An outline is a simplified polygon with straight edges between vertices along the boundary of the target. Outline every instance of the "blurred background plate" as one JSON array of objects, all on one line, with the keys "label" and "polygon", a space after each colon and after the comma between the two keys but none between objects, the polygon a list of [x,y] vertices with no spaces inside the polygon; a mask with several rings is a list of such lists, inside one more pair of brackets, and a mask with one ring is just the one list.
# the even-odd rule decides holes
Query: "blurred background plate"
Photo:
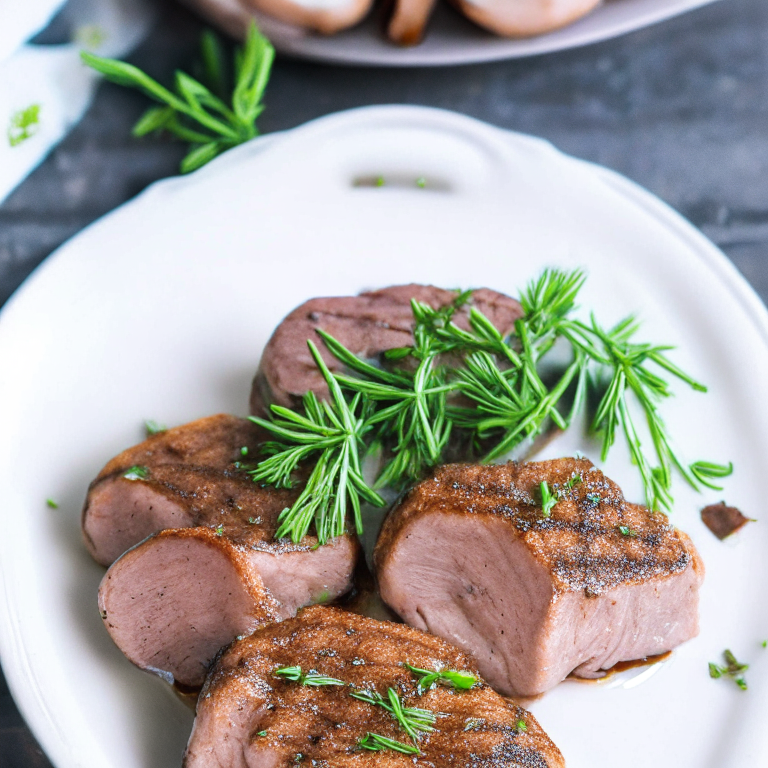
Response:
[{"label": "blurred background plate", "polygon": [[[706,5],[716,0],[608,0],[591,14],[564,28],[538,37],[523,39],[506,39],[491,34],[474,25],[441,0],[430,22],[423,43],[412,47],[400,47],[387,41],[383,34],[384,22],[379,7],[359,26],[329,37],[306,33],[258,14],[254,16],[279,51],[291,55],[325,62],[390,66],[438,66],[475,63],[532,56],[581,46],[616,37]],[[238,35],[245,22],[238,0],[183,0],[211,19],[229,17],[228,30]],[[214,6],[219,10],[215,14],[210,11]]]},{"label": "blurred background plate", "polygon": [[[505,132],[454,113],[415,107],[375,107],[343,113],[234,149],[193,175],[159,183],[63,245],[17,292],[0,315],[0,484],[0,653],[11,690],[25,718],[56,768],[178,768],[193,716],[162,681],[134,668],[113,645],[99,618],[95,594],[104,570],[90,559],[80,537],[80,512],[89,482],[111,456],[142,438],[145,418],[172,425],[217,412],[246,413],[250,383],[264,344],[281,317],[307,298],[411,281],[457,286],[487,285],[512,294],[546,266],[585,267],[590,276],[580,298],[606,325],[634,311],[643,322],[642,338],[677,345],[673,360],[711,388],[707,396],[679,387],[663,412],[683,456],[736,463],[726,499],[753,517],[764,508],[764,461],[768,451],[768,418],[763,389],[768,376],[768,316],[762,304],[726,258],[702,235],[658,199],[613,172],[565,156],[540,139]],[[701,634],[641,685],[599,686],[565,682],[531,707],[572,768],[739,768],[768,765],[768,652],[759,645],[767,636],[768,527],[753,524],[732,547],[717,541],[699,520],[698,508],[721,498],[719,491],[699,495],[677,482],[674,521],[692,536],[706,564]],[[750,665],[748,693],[726,680],[710,680],[706,667],[727,647]],[[603,466],[633,500],[641,496],[636,472],[619,444]],[[574,429],[548,447],[550,454],[593,449]]]}]

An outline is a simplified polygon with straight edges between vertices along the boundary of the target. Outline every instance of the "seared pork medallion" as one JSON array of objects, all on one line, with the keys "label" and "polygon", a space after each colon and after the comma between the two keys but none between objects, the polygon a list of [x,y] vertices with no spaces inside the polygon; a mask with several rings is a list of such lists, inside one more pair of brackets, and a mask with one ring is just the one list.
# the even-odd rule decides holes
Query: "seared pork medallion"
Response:
[{"label": "seared pork medallion", "polygon": [[530,713],[496,693],[480,679],[469,657],[444,641],[402,625],[378,621],[319,606],[303,610],[299,616],[237,640],[216,662],[198,700],[197,715],[185,758],[184,768],[249,768],[305,765],[323,768],[354,766],[473,766],[489,768],[559,768],[565,765],[561,754]]},{"label": "seared pork medallion", "polygon": [[375,550],[376,572],[382,599],[410,625],[434,633],[472,654],[487,682],[506,695],[532,696],[546,691],[569,675],[596,679],[620,661],[636,660],[667,651],[698,634],[699,587],[703,578],[703,565],[689,537],[671,526],[666,515],[626,501],[619,487],[586,459],[562,459],[550,461],[492,466],[446,465],[415,487],[386,520]]},{"label": "seared pork medallion", "polygon": [[[410,284],[390,287],[352,297],[316,298],[306,302],[294,310],[281,322],[266,345],[252,388],[250,403],[251,414],[264,415],[272,403],[289,407],[298,405],[306,391],[312,391],[323,399],[328,399],[328,387],[308,348],[307,341],[313,341],[317,345],[328,368],[333,372],[341,371],[342,364],[329,352],[316,332],[318,328],[328,333],[354,354],[363,358],[374,359],[388,350],[412,345],[414,320],[410,300],[422,301],[437,310],[455,303],[458,293],[430,286]],[[522,316],[522,309],[517,301],[503,294],[487,289],[473,290],[469,303],[457,311],[451,320],[465,331],[468,327],[468,308],[473,305],[488,318],[505,337],[513,330],[515,321]]]},{"label": "seared pork medallion", "polygon": [[237,464],[257,454],[261,433],[251,422],[220,414],[154,436],[110,461],[90,488],[82,525],[90,552],[106,566],[127,550],[106,573],[98,596],[104,623],[118,646],[135,664],[187,685],[200,685],[212,656],[235,636],[294,614],[300,606],[333,599],[349,590],[359,547],[355,536],[343,535],[318,548],[316,537],[308,536],[298,543],[275,539],[279,513],[294,501],[299,491],[261,488]]}]

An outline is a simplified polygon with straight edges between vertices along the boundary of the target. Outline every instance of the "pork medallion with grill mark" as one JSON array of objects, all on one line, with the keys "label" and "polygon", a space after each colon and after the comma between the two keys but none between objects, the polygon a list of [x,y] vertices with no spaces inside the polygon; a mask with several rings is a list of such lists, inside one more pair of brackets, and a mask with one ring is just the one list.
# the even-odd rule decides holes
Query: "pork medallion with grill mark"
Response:
[{"label": "pork medallion with grill mark", "polygon": [[[507,695],[532,696],[546,691],[570,675],[597,679],[618,663],[664,653],[698,634],[699,589],[705,569],[689,537],[671,526],[666,515],[626,501],[619,487],[586,459],[559,460],[492,466],[446,465],[415,487],[386,520],[373,557],[382,599],[410,625],[434,633],[472,654],[488,683]],[[549,510],[542,507],[542,482],[557,502]]]},{"label": "pork medallion with grill mark", "polygon": [[[471,659],[449,643],[406,626],[373,620],[331,608],[313,606],[296,617],[236,641],[216,662],[198,700],[196,719],[184,761],[184,768],[240,768],[306,766],[325,768],[420,766],[427,768],[474,766],[486,768],[563,768],[562,755],[530,713],[497,693],[480,678]],[[423,672],[462,672],[465,689],[455,688],[446,677],[430,681]],[[403,720],[413,728],[411,735],[404,729]],[[403,707],[401,719],[391,711]],[[422,672],[417,674],[405,667],[406,663]]]},{"label": "pork medallion with grill mark", "polygon": [[[316,332],[318,328],[334,337],[355,355],[373,360],[388,350],[413,344],[412,331],[414,320],[411,307],[412,298],[438,309],[448,306],[456,300],[458,293],[430,286],[411,284],[390,287],[354,296],[311,299],[292,311],[277,327],[265,348],[252,387],[250,402],[251,414],[264,415],[272,403],[289,407],[299,406],[302,396],[310,390],[321,398],[328,398],[327,386],[308,349],[307,340],[314,341],[331,371],[340,371],[342,366],[329,352]],[[515,321],[523,315],[519,302],[491,289],[478,289],[473,292],[468,304],[457,311],[453,321],[463,329],[468,329],[469,307],[473,306],[482,311],[504,336],[513,330]]]}]

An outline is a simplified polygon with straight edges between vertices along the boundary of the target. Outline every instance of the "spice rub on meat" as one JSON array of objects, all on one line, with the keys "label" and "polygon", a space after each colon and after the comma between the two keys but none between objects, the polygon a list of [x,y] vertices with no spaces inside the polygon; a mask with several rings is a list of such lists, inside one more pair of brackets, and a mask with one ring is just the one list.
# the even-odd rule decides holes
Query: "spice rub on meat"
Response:
[{"label": "spice rub on meat", "polygon": [[[619,487],[585,459],[561,460],[492,466],[446,465],[413,489],[386,520],[373,555],[382,599],[410,625],[434,633],[472,654],[488,683],[507,695],[533,696],[549,689],[571,674],[586,678],[598,678],[617,663],[663,653],[698,634],[698,600],[704,567],[690,539],[670,525],[666,515],[626,501]],[[559,499],[546,517],[542,507],[541,482]]]},{"label": "spice rub on meat", "polygon": [[[472,659],[444,641],[402,625],[377,621],[330,608],[315,607],[304,610],[299,616],[236,641],[216,662],[198,700],[196,719],[184,761],[184,768],[245,768],[307,765],[322,768],[401,766],[503,768],[562,768],[563,757],[530,713],[496,693],[480,679],[470,690],[456,690],[439,684],[419,695],[417,677],[402,664],[429,670],[476,671]],[[435,714],[434,731],[418,738],[419,755],[405,754],[389,749],[372,753],[358,745],[370,732],[412,747],[413,741],[385,708],[351,697],[352,690],[377,692],[386,698],[390,687],[396,692],[403,706],[425,709]],[[344,685],[309,686],[274,675],[277,669],[299,666],[304,674],[312,672],[340,680]]]},{"label": "spice rub on meat", "polygon": [[[354,296],[311,299],[292,311],[279,325],[266,345],[252,387],[250,402],[251,414],[264,415],[271,403],[289,407],[297,405],[304,394],[310,390],[322,398],[328,395],[327,386],[308,349],[307,340],[314,341],[331,371],[339,371],[342,365],[331,355],[316,332],[320,328],[335,338],[354,354],[372,360],[387,350],[410,345],[412,341],[413,318],[410,300],[415,299],[437,309],[451,304],[459,296],[456,292],[425,285],[410,284],[390,287]],[[454,322],[461,328],[468,329],[469,306],[475,306],[505,335],[513,330],[515,321],[523,315],[519,302],[491,289],[478,289],[473,292],[469,303],[454,315]]]},{"label": "spice rub on meat", "polygon": [[202,684],[208,665],[219,649],[239,634],[294,615],[300,607],[337,598],[349,590],[360,547],[355,536],[346,534],[319,548],[316,536],[306,536],[298,543],[274,538],[280,512],[292,503],[299,491],[260,487],[235,465],[247,447],[248,456],[258,456],[259,432],[252,422],[221,414],[197,421],[153,437],[110,461],[91,487],[84,511],[83,528],[90,551],[104,565],[117,558],[100,585],[99,604],[106,627],[119,648],[137,665],[190,686]]}]

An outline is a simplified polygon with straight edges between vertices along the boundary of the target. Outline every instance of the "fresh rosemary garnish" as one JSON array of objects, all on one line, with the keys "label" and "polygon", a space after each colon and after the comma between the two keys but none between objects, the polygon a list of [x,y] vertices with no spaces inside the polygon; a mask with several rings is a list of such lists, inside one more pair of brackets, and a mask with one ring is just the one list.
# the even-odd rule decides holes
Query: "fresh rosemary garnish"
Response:
[{"label": "fresh rosemary garnish", "polygon": [[403,731],[416,743],[420,734],[435,731],[433,726],[436,721],[436,715],[427,709],[403,707],[400,697],[396,690],[390,687],[388,690],[386,699],[375,691],[352,691],[350,695],[358,700],[381,707],[391,714],[398,723]]},{"label": "fresh rosemary garnish", "polygon": [[281,440],[263,445],[264,452],[271,455],[250,472],[254,481],[278,487],[291,488],[293,474],[301,462],[318,453],[317,461],[300,495],[292,507],[281,511],[276,538],[290,536],[293,541],[301,541],[314,519],[318,539],[322,542],[345,534],[348,503],[352,507],[356,530],[362,533],[361,499],[381,508],[386,503],[374,490],[368,487],[362,475],[360,457],[364,445],[363,438],[372,425],[360,416],[362,395],[356,394],[349,403],[343,395],[339,381],[328,369],[314,344],[309,342],[310,352],[330,388],[331,402],[320,402],[310,390],[304,397],[304,415],[280,406],[272,406],[273,419],[269,421],[255,417],[250,418]]},{"label": "fresh rosemary garnish", "polygon": [[421,694],[434,687],[438,683],[461,690],[467,690],[473,687],[477,682],[476,676],[466,671],[448,670],[429,670],[417,668],[405,663],[404,666],[408,669],[419,679],[417,692]]},{"label": "fresh rosemary garnish", "polygon": [[279,668],[273,672],[276,676],[299,683],[305,686],[315,687],[330,686],[342,686],[346,684],[343,681],[336,678],[323,675],[313,671],[304,673],[300,666]]},{"label": "fresh rosemary garnish", "polygon": [[149,475],[149,469],[144,466],[135,465],[124,472],[122,476],[126,479],[134,481],[147,479]]},{"label": "fresh rosemary garnish", "polygon": [[417,746],[403,743],[375,733],[368,732],[365,737],[358,742],[358,746],[363,749],[376,752],[388,749],[406,754],[419,754],[420,750]]},{"label": "fresh rosemary garnish", "polygon": [[717,679],[724,676],[733,680],[740,689],[746,691],[748,687],[744,674],[749,668],[748,664],[738,662],[734,655],[730,650],[726,649],[723,653],[723,657],[725,661],[725,666],[720,666],[711,662],[708,664],[710,677]]},{"label": "fresh rosemary garnish", "polygon": [[[547,270],[520,294],[524,314],[506,338],[477,308],[469,307],[467,331],[453,323],[455,313],[471,299],[471,291],[457,292],[454,303],[438,310],[413,300],[413,345],[385,352],[381,366],[360,359],[320,328],[318,333],[333,356],[343,364],[344,372],[331,373],[311,341],[310,350],[332,393],[330,403],[319,403],[313,393],[305,395],[303,413],[272,405],[270,419],[251,418],[277,438],[265,446],[266,457],[250,472],[256,482],[289,488],[298,465],[311,458],[317,462],[297,502],[281,514],[277,537],[289,536],[296,542],[306,535],[313,521],[320,543],[344,533],[347,505],[351,506],[356,530],[361,531],[360,501],[382,506],[385,502],[374,490],[386,486],[399,490],[444,460],[449,439],[455,434],[458,444],[469,446],[468,453],[484,451],[483,461],[498,460],[524,440],[535,438],[551,423],[564,430],[586,406],[588,390],[593,389],[598,401],[591,429],[601,436],[603,461],[621,432],[643,482],[648,507],[671,509],[672,469],[676,468],[694,489],[718,488],[714,481],[731,473],[733,467],[702,461],[686,464],[673,448],[658,405],[672,393],[664,373],[702,392],[707,390],[668,359],[669,347],[635,342],[638,323],[632,316],[606,330],[592,317],[589,323],[571,317],[585,277],[582,271]],[[545,482],[540,487],[544,517],[582,478],[575,474],[555,494]],[[360,472],[363,456],[380,447],[386,460],[370,487]],[[570,352],[570,361],[553,373],[548,354],[557,345]],[[644,450],[635,421],[638,410],[644,419],[653,451]],[[585,495],[594,506],[602,501],[597,493]]]},{"label": "fresh rosemary garnish", "polygon": [[225,150],[250,140],[258,135],[255,121],[264,109],[261,100],[269,78],[274,55],[273,47],[252,21],[243,48],[236,51],[234,62],[235,84],[231,94],[225,101],[224,85],[227,79],[221,45],[212,32],[206,32],[202,39],[203,66],[209,87],[179,70],[175,73],[175,94],[134,66],[118,60],[100,57],[85,51],[80,54],[84,63],[101,73],[106,79],[121,85],[137,88],[162,105],[148,109],[133,128],[133,136],[143,136],[150,133],[166,131],[191,145],[190,151],[182,161],[180,171],[186,173],[201,167]]},{"label": "fresh rosemary garnish", "polygon": [[546,518],[550,517],[552,509],[553,509],[557,502],[557,497],[552,494],[546,481],[542,481],[540,484],[541,504],[543,517]]}]

